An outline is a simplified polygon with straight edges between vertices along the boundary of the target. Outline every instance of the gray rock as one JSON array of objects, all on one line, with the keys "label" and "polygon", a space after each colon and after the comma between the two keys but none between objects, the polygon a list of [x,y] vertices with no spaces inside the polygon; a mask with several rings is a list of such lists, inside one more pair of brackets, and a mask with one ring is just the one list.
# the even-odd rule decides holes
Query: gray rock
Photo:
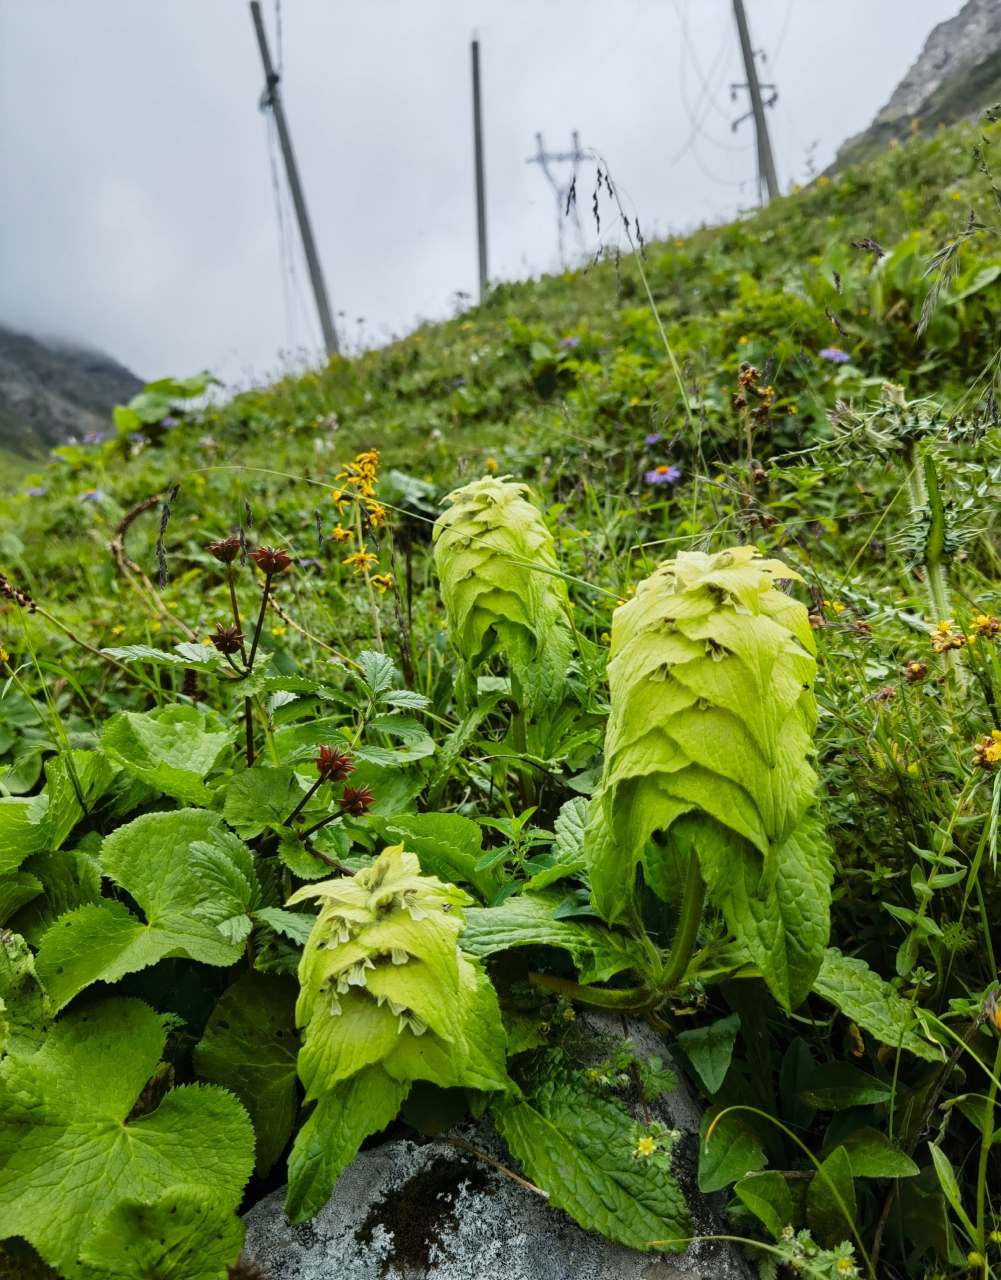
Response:
[{"label": "gray rock", "polygon": [[[516,1171],[520,1169],[488,1118],[460,1126],[444,1138],[426,1142],[393,1141],[361,1153],[337,1182],[331,1200],[311,1222],[292,1227],[283,1215],[284,1188],[261,1201],[246,1214],[247,1250],[270,1269],[274,1280],[459,1280],[667,1280],[751,1280],[754,1274],[734,1244],[696,1240],[684,1254],[640,1253],[612,1243],[595,1232],[585,1232],[564,1213],[549,1206],[545,1200],[448,1139],[457,1139]],[[700,1112],[679,1074],[679,1088],[650,1107],[657,1118],[685,1133],[673,1152],[673,1169],[685,1191],[698,1235],[725,1233],[724,1196],[701,1196],[695,1180]],[[661,1041],[644,1023],[633,1021],[627,1029],[639,1053],[669,1058]],[[622,1035],[621,1019],[587,1015],[590,1024],[603,1034]]]}]

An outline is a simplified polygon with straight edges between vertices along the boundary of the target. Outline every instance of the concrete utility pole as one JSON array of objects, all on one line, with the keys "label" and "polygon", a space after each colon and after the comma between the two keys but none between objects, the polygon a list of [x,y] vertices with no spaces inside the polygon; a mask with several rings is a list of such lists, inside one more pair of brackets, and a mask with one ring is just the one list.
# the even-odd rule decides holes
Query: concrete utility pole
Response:
[{"label": "concrete utility pole", "polygon": [[738,30],[756,131],[759,185],[763,182],[767,190],[769,200],[780,195],[765,113],[765,106],[762,98],[743,0],[733,0],[733,8]]},{"label": "concrete utility pole", "polygon": [[481,302],[488,289],[488,276],[485,195],[479,57],[479,40],[474,38],[471,45],[474,131],[475,167],[477,218],[479,283],[479,294]]},{"label": "concrete utility pole", "polygon": [[337,335],[333,323],[322,272],[317,253],[296,165],[279,90],[279,76],[273,68],[260,8],[259,0],[251,0],[250,5],[266,79],[266,86],[262,100],[262,107],[270,107],[273,113],[303,244],[306,261],[315,298],[325,347],[328,355],[337,355],[339,350]]}]

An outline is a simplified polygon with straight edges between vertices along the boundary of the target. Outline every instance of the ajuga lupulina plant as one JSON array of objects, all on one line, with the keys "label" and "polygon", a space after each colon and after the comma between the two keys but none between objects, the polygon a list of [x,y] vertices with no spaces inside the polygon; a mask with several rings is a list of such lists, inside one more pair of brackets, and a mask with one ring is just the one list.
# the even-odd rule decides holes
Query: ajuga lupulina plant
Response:
[{"label": "ajuga lupulina plant", "polygon": [[439,517],[434,528],[434,557],[453,642],[470,669],[474,669],[496,651],[505,650],[519,701],[531,715],[537,715],[559,699],[573,647],[565,582],[551,571],[559,571],[553,539],[539,512],[526,498],[528,486],[489,475],[452,492],[445,500],[452,506]]},{"label": "ajuga lupulina plant", "polygon": [[296,1019],[304,1034],[297,1065],[307,1101],[317,1105],[299,1134],[290,1161],[289,1216],[300,1222],[324,1204],[336,1177],[351,1160],[366,1134],[391,1122],[415,1080],[428,1080],[441,1086],[493,1091],[508,1088],[504,1051],[505,1039],[494,989],[480,966],[460,951],[457,940],[464,923],[461,908],[473,901],[459,888],[421,874],[418,859],[400,845],[385,849],[372,865],[354,875],[306,885],[289,899],[288,906],[313,897],[321,907],[300,961]]},{"label": "ajuga lupulina plant", "polygon": [[645,882],[663,899],[680,905],[678,932],[661,984],[666,988],[680,981],[695,943],[706,892],[783,1007],[796,1007],[810,990],[827,944],[831,876],[826,841],[815,814],[812,736],[816,725],[814,643],[806,608],[775,587],[775,581],[800,577],[779,561],[762,559],[753,547],[743,545],[712,555],[689,551],[660,566],[614,614],[608,671],[612,712],[607,730],[603,779],[592,804],[586,844],[595,905],[606,921],[637,922],[636,868],[641,865]]}]

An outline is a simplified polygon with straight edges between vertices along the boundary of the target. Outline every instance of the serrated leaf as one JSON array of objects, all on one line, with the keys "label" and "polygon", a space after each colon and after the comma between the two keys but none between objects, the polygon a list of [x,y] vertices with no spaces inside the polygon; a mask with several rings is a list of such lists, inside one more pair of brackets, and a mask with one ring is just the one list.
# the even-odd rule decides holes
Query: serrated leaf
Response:
[{"label": "serrated leaf", "polygon": [[29,857],[20,869],[37,878],[43,887],[44,896],[34,900],[20,910],[10,923],[15,932],[22,934],[30,944],[37,947],[43,934],[57,917],[78,906],[99,901],[101,880],[99,865],[96,857],[82,849],[38,853]]},{"label": "serrated leaf", "polygon": [[61,846],[77,823],[94,805],[111,786],[120,767],[100,752],[73,751],[50,759],[45,762],[46,786],[41,793],[30,798],[0,797],[0,875],[15,871],[28,855],[45,850],[55,850]]},{"label": "serrated leaf", "polygon": [[253,1123],[256,1136],[256,1168],[259,1175],[264,1176],[281,1153],[293,1129],[297,1110],[296,1087],[296,1058],[300,1042],[295,1024],[295,1006],[299,984],[290,976],[273,976],[250,971],[229,987],[217,1003],[194,1054],[195,1071],[201,1079],[229,1090],[244,1104]]},{"label": "serrated leaf", "polygon": [[35,1053],[11,1053],[0,1062],[0,1219],[6,1234],[20,1235],[34,1246],[46,1262],[69,1275],[92,1233],[122,1199],[152,1200],[183,1183],[235,1209],[253,1163],[253,1130],[245,1111],[234,1097],[212,1086],[190,1086],[169,1091],[154,1112],[127,1120],[160,1058],[166,1037],[159,1015],[137,1000],[111,1000],[76,1010],[52,1026],[43,1044]]},{"label": "serrated leaf", "polygon": [[569,952],[584,984],[606,981],[615,974],[631,968],[643,974],[646,964],[645,953],[638,942],[598,922],[590,923],[554,919],[553,912],[563,899],[559,893],[515,897],[496,908],[467,909],[465,929],[460,938],[462,949],[480,958],[517,946],[544,945],[559,947]]},{"label": "serrated leaf", "polygon": [[700,1130],[698,1181],[700,1191],[707,1193],[721,1190],[749,1173],[755,1173],[765,1165],[766,1157],[760,1141],[740,1111],[726,1109],[721,1103],[707,1110],[702,1120]]},{"label": "serrated leaf", "polygon": [[177,667],[190,667],[206,673],[213,673],[218,666],[223,657],[209,645],[192,646],[198,651],[197,656],[181,654],[144,645],[132,645],[101,649],[103,653],[122,661],[137,661]]},{"label": "serrated leaf", "polygon": [[863,960],[844,957],[835,947],[826,951],[821,971],[813,983],[813,990],[881,1042],[895,1048],[900,1047],[927,1061],[943,1062],[942,1051],[921,1036],[908,1004],[892,986],[870,970]]},{"label": "serrated leaf", "polygon": [[584,857],[585,830],[588,818],[589,800],[582,796],[577,796],[563,804],[554,823],[556,849],[562,861],[576,861]]},{"label": "serrated leaf", "polygon": [[415,691],[404,689],[394,689],[380,695],[379,700],[400,709],[423,710],[431,705],[431,699]]},{"label": "serrated leaf", "polygon": [[54,1014],[46,993],[36,975],[33,957],[23,938],[18,935],[5,931],[0,934],[0,999],[6,1008],[3,1015],[5,1043],[0,1052],[33,1053],[43,1042]]},{"label": "serrated leaf", "polygon": [[826,1249],[835,1249],[842,1241],[851,1239],[856,1213],[856,1200],[851,1159],[843,1146],[839,1146],[820,1166],[809,1185],[806,1198],[807,1223],[815,1239]]},{"label": "serrated leaf", "polygon": [[698,1074],[708,1094],[715,1094],[721,1087],[730,1065],[737,1032],[740,1026],[739,1015],[735,1014],[707,1026],[683,1032],[677,1036],[678,1042]]},{"label": "serrated leaf", "polygon": [[42,882],[34,876],[23,870],[4,876],[0,876],[0,926],[5,925],[19,910],[44,892]]},{"label": "serrated leaf", "polygon": [[849,1134],[840,1145],[848,1153],[854,1177],[877,1177],[896,1178],[917,1176],[920,1171],[916,1163],[890,1141],[886,1135],[872,1128],[861,1128]]},{"label": "serrated leaf", "polygon": [[203,1186],[175,1186],[156,1199],[125,1199],[118,1201],[83,1246],[80,1260],[100,1273],[124,1280],[218,1280],[227,1266],[238,1259],[246,1232],[232,1205]]},{"label": "serrated leaf", "polygon": [[388,734],[408,744],[415,744],[422,743],[430,736],[426,728],[410,716],[394,714],[376,716],[367,726],[368,729]]},{"label": "serrated leaf", "polygon": [[424,873],[455,883],[469,883],[487,900],[491,900],[500,884],[497,876],[475,869],[482,842],[482,831],[478,823],[456,814],[429,813],[397,816],[375,820],[372,825],[384,833],[386,839],[401,839],[408,850],[417,855]]},{"label": "serrated leaf", "polygon": [[261,904],[261,889],[251,851],[237,836],[217,828],[211,828],[206,839],[193,841],[189,848],[188,865],[203,890],[203,899],[193,909],[192,914],[198,919],[214,924],[232,941],[240,941],[249,934],[251,927],[250,914]]},{"label": "serrated leaf", "polygon": [[411,1086],[392,1079],[378,1066],[369,1066],[321,1097],[297,1135],[289,1161],[289,1180],[285,1211],[291,1223],[301,1223],[314,1216],[328,1201],[336,1179],[352,1161],[365,1137],[386,1127],[396,1116]]},{"label": "serrated leaf", "polygon": [[304,789],[290,765],[279,768],[256,767],[240,773],[227,787],[223,813],[226,820],[244,839],[252,839],[268,828],[281,832],[285,819],[292,813],[303,798]]},{"label": "serrated leaf", "polygon": [[316,918],[312,914],[287,911],[279,908],[265,907],[256,909],[254,915],[256,920],[262,921],[301,947],[307,942]]},{"label": "serrated leaf", "polygon": [[[331,863],[309,851],[300,839],[289,828],[280,832],[278,853],[280,862],[301,879],[309,881],[321,879],[329,876],[333,870]],[[350,851],[350,840],[340,826],[331,822],[332,832],[323,827],[322,832],[327,832],[327,840],[322,851],[327,858],[339,859]],[[335,836],[338,840],[338,847],[332,849],[331,845]]]},{"label": "serrated leaf", "polygon": [[357,656],[357,660],[362,670],[362,675],[366,685],[374,695],[390,689],[397,678],[395,666],[391,658],[383,653],[368,650],[360,652]]},{"label": "serrated leaf", "polygon": [[112,982],[172,955],[185,956],[206,964],[228,966],[241,957],[241,944],[227,941],[212,923],[195,918],[193,912],[206,898],[206,890],[188,863],[191,844],[206,840],[219,829],[220,817],[197,809],[143,815],[109,835],[102,846],[103,873],[128,892],[144,913],[146,924],[131,914],[123,903],[108,899],[80,907],[57,920],[43,936],[37,959],[37,971],[57,1010],[93,981]]},{"label": "serrated leaf", "polygon": [[749,1175],[738,1180],[734,1187],[735,1194],[746,1207],[760,1219],[775,1239],[781,1239],[784,1228],[793,1224],[793,1207],[791,1193],[784,1177],[777,1170]]},{"label": "serrated leaf", "polygon": [[167,794],[194,804],[209,805],[213,794],[203,783],[224,749],[234,740],[235,731],[225,726],[219,717],[190,706],[170,705],[145,713],[121,712],[108,723],[101,740],[102,750],[144,782]]},{"label": "serrated leaf", "polygon": [[653,1247],[668,1252],[684,1252],[692,1227],[684,1197],[670,1170],[670,1155],[659,1150],[645,1157],[634,1154],[643,1131],[619,1102],[580,1087],[579,1074],[564,1070],[550,1074],[527,1097],[495,1099],[492,1111],[495,1124],[530,1179],[548,1193],[550,1205],[564,1210],[587,1230],[595,1230],[628,1247],[645,1251]]}]

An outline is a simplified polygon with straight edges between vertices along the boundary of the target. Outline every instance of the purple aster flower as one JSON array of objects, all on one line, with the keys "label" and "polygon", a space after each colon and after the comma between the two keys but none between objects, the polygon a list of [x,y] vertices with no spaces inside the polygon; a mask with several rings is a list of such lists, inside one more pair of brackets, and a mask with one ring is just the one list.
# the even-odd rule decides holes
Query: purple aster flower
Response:
[{"label": "purple aster flower", "polygon": [[559,341],[558,345],[560,349],[576,348],[580,343],[582,339],[578,336],[571,336],[563,338]]},{"label": "purple aster flower", "polygon": [[161,420],[161,425],[168,427],[178,425],[179,419],[168,415]]},{"label": "purple aster flower", "polygon": [[818,352],[820,358],[826,359],[836,364],[843,364],[849,362],[851,358],[850,355],[838,347],[833,346],[822,349]]},{"label": "purple aster flower", "polygon": [[129,433],[127,438],[134,443],[145,443],[145,438],[142,433]]},{"label": "purple aster flower", "polygon": [[460,376],[452,379],[452,387],[460,387],[465,385],[465,378]]},{"label": "purple aster flower", "polygon": [[49,462],[54,463],[63,463],[67,461],[63,454],[54,452],[49,455]]},{"label": "purple aster flower", "polygon": [[322,563],[318,560],[314,558],[300,558],[297,563],[303,569],[313,567],[322,568]]},{"label": "purple aster flower", "polygon": [[25,495],[32,497],[40,497],[45,495],[46,491],[44,487],[33,487],[25,490]]},{"label": "purple aster flower", "polygon": [[84,436],[83,442],[89,444],[94,443],[98,443],[104,439],[105,432],[91,432]]},{"label": "purple aster flower", "polygon": [[648,445],[653,445],[659,442],[662,438],[662,433],[658,431],[647,435],[644,442]]},{"label": "purple aster flower", "polygon": [[645,473],[645,482],[651,485],[674,484],[681,478],[681,470],[673,465],[662,465]]},{"label": "purple aster flower", "polygon": [[105,496],[103,491],[99,489],[93,489],[78,495],[78,501],[83,502],[100,502]]}]

